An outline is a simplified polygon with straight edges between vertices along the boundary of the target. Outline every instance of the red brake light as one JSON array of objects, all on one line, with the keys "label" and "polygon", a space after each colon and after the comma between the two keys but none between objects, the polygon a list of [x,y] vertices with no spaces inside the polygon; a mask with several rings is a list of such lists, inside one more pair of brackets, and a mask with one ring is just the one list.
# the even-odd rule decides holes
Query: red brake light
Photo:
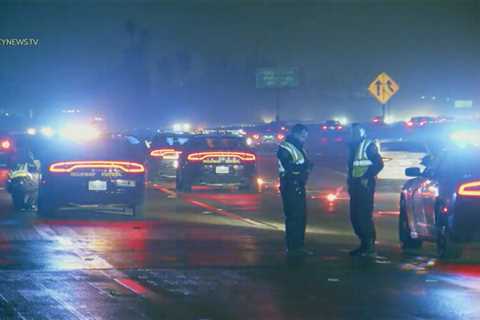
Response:
[{"label": "red brake light", "polygon": [[208,158],[209,158],[232,157],[237,158],[243,161],[253,161],[257,160],[255,155],[251,153],[239,152],[200,152],[198,153],[192,153],[187,156],[188,161],[202,161]]},{"label": "red brake light", "polygon": [[277,136],[277,140],[282,140],[286,137],[282,134],[278,134]]},{"label": "red brake light", "polygon": [[169,160],[176,160],[178,159],[181,152],[174,149],[155,149],[157,150],[153,150],[150,152],[150,156],[155,157],[161,157],[162,159]]},{"label": "red brake light", "polygon": [[408,121],[407,123],[406,121],[406,125],[409,127],[413,127],[413,125],[414,125],[412,121]]},{"label": "red brake light", "polygon": [[480,181],[475,181],[466,183],[460,185],[458,189],[458,195],[460,196],[473,197],[480,197]]},{"label": "red brake light", "polygon": [[139,163],[132,162],[116,161],[70,161],[66,162],[60,162],[50,165],[49,170],[50,172],[59,173],[69,173],[75,170],[80,169],[94,169],[98,168],[103,169],[109,169],[114,168],[119,169],[127,173],[144,173],[145,169],[143,165]]},{"label": "red brake light", "polygon": [[6,150],[11,148],[11,142],[8,140],[2,140],[0,144],[1,148]]}]

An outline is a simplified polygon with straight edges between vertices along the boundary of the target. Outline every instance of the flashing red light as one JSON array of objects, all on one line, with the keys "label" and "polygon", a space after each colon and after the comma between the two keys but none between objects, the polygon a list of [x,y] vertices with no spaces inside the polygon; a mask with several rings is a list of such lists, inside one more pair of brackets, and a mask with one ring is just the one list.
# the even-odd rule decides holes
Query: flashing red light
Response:
[{"label": "flashing red light", "polygon": [[60,162],[50,165],[49,170],[50,172],[59,173],[69,173],[78,169],[114,169],[119,169],[127,173],[144,173],[145,169],[143,165],[139,163],[132,162],[118,161],[69,161],[67,162]]},{"label": "flashing red light", "polygon": [[153,150],[150,152],[150,156],[154,157],[158,157],[167,160],[177,160],[182,152],[174,149],[155,149],[157,150]]},{"label": "flashing red light", "polygon": [[11,142],[8,140],[3,140],[0,144],[1,148],[4,149],[10,149],[11,147]]},{"label": "flashing red light", "polygon": [[337,199],[338,198],[336,194],[332,193],[328,193],[330,194],[327,194],[326,199],[329,203],[335,202]]},{"label": "flashing red light", "polygon": [[257,160],[255,154],[243,152],[200,152],[196,153],[192,153],[188,155],[187,159],[190,161],[203,161],[208,158],[237,158],[243,161],[253,161]]},{"label": "flashing red light", "polygon": [[466,183],[460,185],[458,189],[458,194],[459,196],[470,197],[480,197],[480,181],[475,181]]}]

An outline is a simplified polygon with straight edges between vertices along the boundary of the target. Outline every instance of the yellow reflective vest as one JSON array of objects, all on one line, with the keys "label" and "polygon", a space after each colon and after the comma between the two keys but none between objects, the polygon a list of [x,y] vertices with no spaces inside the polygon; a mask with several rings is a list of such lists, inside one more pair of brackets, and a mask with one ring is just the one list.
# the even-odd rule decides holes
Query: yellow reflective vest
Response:
[{"label": "yellow reflective vest", "polygon": [[[302,152],[296,146],[291,143],[286,141],[282,141],[279,146],[279,147],[284,149],[288,151],[291,156],[293,160],[293,164],[300,165],[305,163],[305,158]],[[278,166],[279,174],[281,175],[285,173],[285,171],[286,171],[281,162],[279,158],[278,161]],[[300,172],[292,172],[292,174],[300,174]]]},{"label": "yellow reflective vest", "polygon": [[371,160],[370,161],[367,155],[367,150],[371,143],[375,143],[369,140],[365,139],[359,144],[358,149],[357,148],[353,162],[352,171],[352,177],[355,178],[359,178],[363,176],[367,171],[369,167],[373,164]]}]

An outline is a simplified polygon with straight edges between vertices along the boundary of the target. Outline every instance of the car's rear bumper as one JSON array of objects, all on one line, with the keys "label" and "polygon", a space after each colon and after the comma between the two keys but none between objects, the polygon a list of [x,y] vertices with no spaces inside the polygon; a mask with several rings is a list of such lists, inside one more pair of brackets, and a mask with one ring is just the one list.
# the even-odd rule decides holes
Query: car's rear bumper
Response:
[{"label": "car's rear bumper", "polygon": [[461,241],[480,241],[480,199],[474,198],[464,198],[462,199],[457,199],[454,206],[454,211],[449,220],[449,228],[455,238]]},{"label": "car's rear bumper", "polygon": [[148,163],[148,175],[149,179],[175,178],[176,174],[176,169],[178,165],[178,160],[153,159],[150,159]]},{"label": "car's rear bumper", "polygon": [[[121,205],[132,206],[143,202],[145,187],[144,175],[137,175],[135,176],[126,176],[113,179],[76,178],[56,177],[51,177],[42,181],[39,192],[40,196],[48,199],[48,201],[52,201],[59,206],[71,204],[82,205]],[[106,182],[106,190],[89,190],[89,181],[102,181]]]},{"label": "car's rear bumper", "polygon": [[250,184],[256,173],[254,165],[233,165],[229,166],[229,173],[217,173],[216,165],[192,165],[185,168],[183,173],[188,181],[193,185],[243,185]]}]

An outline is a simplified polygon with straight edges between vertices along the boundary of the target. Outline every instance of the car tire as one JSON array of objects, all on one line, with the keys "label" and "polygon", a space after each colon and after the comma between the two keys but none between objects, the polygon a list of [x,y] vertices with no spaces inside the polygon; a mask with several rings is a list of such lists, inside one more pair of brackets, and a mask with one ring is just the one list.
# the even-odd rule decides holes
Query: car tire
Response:
[{"label": "car tire", "polygon": [[436,243],[437,245],[437,252],[440,259],[447,260],[452,260],[461,258],[463,251],[463,244],[459,242],[455,241],[445,226],[442,226],[438,232]]},{"label": "car tire", "polygon": [[51,217],[56,215],[59,208],[58,204],[52,198],[39,196],[38,200],[38,204],[37,215],[41,217]]},{"label": "car tire", "polygon": [[405,201],[402,196],[400,203],[400,211],[398,228],[399,238],[403,250],[412,249],[418,249],[422,247],[422,240],[418,239],[411,238],[411,232],[408,221],[408,217],[406,212]]},{"label": "car tire", "polygon": [[192,187],[191,183],[186,182],[184,178],[179,174],[177,172],[176,183],[176,190],[180,192],[190,192],[192,191]]}]

